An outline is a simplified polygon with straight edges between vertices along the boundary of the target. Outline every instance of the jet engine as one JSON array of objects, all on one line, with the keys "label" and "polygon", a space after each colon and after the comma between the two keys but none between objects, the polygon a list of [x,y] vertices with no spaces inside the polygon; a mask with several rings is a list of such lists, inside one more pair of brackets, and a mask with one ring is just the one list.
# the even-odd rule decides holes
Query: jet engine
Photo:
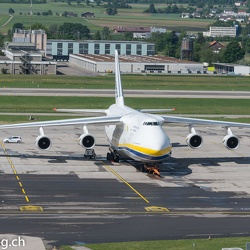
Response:
[{"label": "jet engine", "polygon": [[46,136],[45,135],[42,127],[41,126],[39,130],[40,134],[37,138],[36,137],[35,143],[38,148],[39,149],[44,150],[48,150],[51,146],[52,144],[50,138]]},{"label": "jet engine", "polygon": [[91,134],[90,135],[86,126],[83,126],[83,133],[79,138],[79,143],[83,148],[90,149],[94,148],[95,144],[95,139]]},{"label": "jet engine", "polygon": [[239,145],[239,140],[232,132],[230,128],[227,128],[227,134],[223,139],[223,143],[227,149],[237,149]]},{"label": "jet engine", "polygon": [[94,148],[95,144],[95,138],[90,134],[82,134],[79,138],[79,144],[84,148],[89,149]]},{"label": "jet engine", "polygon": [[186,136],[186,141],[188,145],[189,146],[194,149],[200,148],[202,145],[202,141],[203,141],[202,137],[198,134],[196,132],[194,128],[192,126],[190,129],[190,134],[188,134],[187,138]]}]

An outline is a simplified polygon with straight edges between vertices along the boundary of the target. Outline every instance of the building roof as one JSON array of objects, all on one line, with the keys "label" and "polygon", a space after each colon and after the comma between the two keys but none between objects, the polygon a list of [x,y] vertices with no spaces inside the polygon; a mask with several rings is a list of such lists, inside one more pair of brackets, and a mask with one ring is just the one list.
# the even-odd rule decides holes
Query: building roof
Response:
[{"label": "building roof", "polygon": [[[193,63],[197,64],[197,62],[194,62],[185,60],[181,60],[176,58],[163,56],[158,55],[150,56],[129,55],[120,55],[119,57],[119,61],[125,63],[132,63],[130,62],[139,63]],[[96,62],[114,62],[114,55],[101,55],[83,54],[75,54],[75,56]]]},{"label": "building roof", "polygon": [[119,26],[113,30],[115,30],[115,31],[119,33],[130,32],[143,33],[152,31],[150,29],[150,27],[127,27]]},{"label": "building roof", "polygon": [[208,47],[213,47],[214,45],[218,45],[222,47],[226,47],[224,45],[217,41],[214,41],[210,43]]},{"label": "building roof", "polygon": [[155,43],[151,43],[142,41],[124,41],[108,40],[68,40],[52,39],[48,39],[48,42],[53,42],[62,43],[66,42],[81,43],[100,43],[109,44],[107,43],[114,44],[128,44],[126,43],[133,44],[153,44]]}]

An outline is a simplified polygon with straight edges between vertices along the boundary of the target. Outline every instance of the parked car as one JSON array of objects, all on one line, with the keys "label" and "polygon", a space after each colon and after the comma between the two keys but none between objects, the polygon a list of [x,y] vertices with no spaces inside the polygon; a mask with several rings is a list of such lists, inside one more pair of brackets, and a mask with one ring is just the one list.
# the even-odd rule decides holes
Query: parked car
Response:
[{"label": "parked car", "polygon": [[5,138],[3,141],[5,142],[3,143],[21,143],[22,142],[22,138],[19,136],[11,136],[9,138]]}]

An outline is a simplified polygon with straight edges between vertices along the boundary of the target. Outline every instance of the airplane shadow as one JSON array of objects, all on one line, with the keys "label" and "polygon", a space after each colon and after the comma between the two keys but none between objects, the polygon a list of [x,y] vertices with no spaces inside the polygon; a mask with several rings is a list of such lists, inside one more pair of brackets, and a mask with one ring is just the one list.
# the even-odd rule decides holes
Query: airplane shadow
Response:
[{"label": "airplane shadow", "polygon": [[[239,170],[240,165],[244,165],[249,164],[250,166],[250,157],[212,157],[194,158],[196,157],[188,158],[179,158],[171,157],[169,160],[163,163],[155,164],[159,169],[161,176],[182,176],[189,175],[192,173],[192,169],[190,169],[191,164],[192,165],[197,165],[197,167],[207,168],[210,167],[216,167],[220,168],[221,164],[230,163],[230,164],[234,163],[238,165],[236,166],[235,167],[235,171]],[[129,163],[133,166],[139,171],[143,171],[144,164],[139,162],[135,162],[129,161]]]},{"label": "airplane shadow", "polygon": [[[182,176],[189,175],[193,172],[190,168],[191,165],[197,165],[197,167],[207,168],[208,167],[219,167],[223,164],[228,163],[232,166],[232,162],[235,164],[235,171],[239,170],[240,165],[250,165],[250,157],[205,157],[199,158],[195,157],[189,158],[178,158],[172,157],[168,160],[163,163],[159,163],[155,164],[159,169],[162,176]],[[76,153],[77,152],[63,151],[57,151],[62,155],[50,155],[40,154],[35,151],[31,151],[30,154],[20,154],[16,151],[6,150],[8,155],[12,158],[14,157],[22,159],[44,159],[51,163],[63,164],[68,163],[68,160],[87,161],[92,161],[96,162],[101,160],[106,162],[106,156],[97,155],[96,159],[88,159],[84,158],[84,151]],[[133,161],[120,159],[121,163],[124,161],[135,167],[139,171],[143,172],[144,168],[144,164],[140,162]],[[6,157],[5,153],[0,151],[0,157]],[[182,144],[181,147],[185,147]]]}]

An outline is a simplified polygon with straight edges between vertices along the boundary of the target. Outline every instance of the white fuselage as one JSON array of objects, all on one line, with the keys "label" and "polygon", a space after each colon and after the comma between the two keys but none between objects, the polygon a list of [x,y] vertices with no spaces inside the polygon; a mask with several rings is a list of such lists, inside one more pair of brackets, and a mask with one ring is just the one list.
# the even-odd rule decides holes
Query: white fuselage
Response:
[{"label": "white fuselage", "polygon": [[143,113],[133,109],[126,106],[121,106],[114,104],[111,105],[107,111],[107,116],[114,115],[122,115],[122,119],[121,117],[122,124],[118,125],[106,125],[105,128],[106,135],[109,142],[114,151],[115,151],[124,158],[130,158],[137,161],[148,162],[160,162],[166,160],[171,154],[172,147],[169,138],[166,133],[163,129],[161,125],[163,121],[161,117],[156,115],[149,114]]}]

